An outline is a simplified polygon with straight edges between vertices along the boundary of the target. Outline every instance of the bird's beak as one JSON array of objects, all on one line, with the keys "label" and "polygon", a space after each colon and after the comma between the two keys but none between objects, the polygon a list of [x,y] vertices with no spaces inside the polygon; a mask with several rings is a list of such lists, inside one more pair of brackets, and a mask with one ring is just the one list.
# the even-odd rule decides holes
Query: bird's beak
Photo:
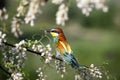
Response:
[{"label": "bird's beak", "polygon": [[50,30],[46,30],[47,33],[50,33]]},{"label": "bird's beak", "polygon": [[45,34],[50,33],[50,30],[45,30]]}]

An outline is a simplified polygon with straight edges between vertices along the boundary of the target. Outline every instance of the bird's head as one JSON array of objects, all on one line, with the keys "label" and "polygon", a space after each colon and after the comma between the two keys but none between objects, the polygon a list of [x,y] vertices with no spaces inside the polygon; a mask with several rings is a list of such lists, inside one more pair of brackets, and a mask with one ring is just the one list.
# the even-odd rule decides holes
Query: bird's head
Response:
[{"label": "bird's head", "polygon": [[52,37],[57,37],[61,34],[63,34],[63,32],[61,28],[56,28],[52,29],[46,31],[51,34]]},{"label": "bird's head", "polygon": [[56,37],[60,40],[64,40],[63,39],[65,40],[65,37],[62,29],[60,28],[53,28],[55,29],[46,30],[46,32],[50,33],[50,34],[53,38],[57,38]]}]

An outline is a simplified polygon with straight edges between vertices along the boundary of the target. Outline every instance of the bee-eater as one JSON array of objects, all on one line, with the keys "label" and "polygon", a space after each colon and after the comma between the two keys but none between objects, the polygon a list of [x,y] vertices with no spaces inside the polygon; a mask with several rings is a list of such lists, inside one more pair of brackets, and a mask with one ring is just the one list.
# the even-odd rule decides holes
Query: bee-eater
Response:
[{"label": "bee-eater", "polygon": [[62,29],[60,28],[56,28],[52,29],[46,31],[49,33],[50,33],[53,38],[54,44],[55,42],[56,54],[60,56],[63,60],[64,61],[69,64],[74,68],[79,68],[79,65],[77,60],[74,55],[72,50],[71,49],[71,48],[66,39]]}]

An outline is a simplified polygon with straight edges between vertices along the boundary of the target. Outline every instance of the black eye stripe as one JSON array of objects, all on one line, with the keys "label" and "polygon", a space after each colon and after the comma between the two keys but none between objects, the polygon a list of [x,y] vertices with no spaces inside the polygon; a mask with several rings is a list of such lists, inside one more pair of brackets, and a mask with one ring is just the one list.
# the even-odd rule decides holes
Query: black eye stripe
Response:
[{"label": "black eye stripe", "polygon": [[53,30],[50,32],[58,33],[60,32],[58,32]]}]

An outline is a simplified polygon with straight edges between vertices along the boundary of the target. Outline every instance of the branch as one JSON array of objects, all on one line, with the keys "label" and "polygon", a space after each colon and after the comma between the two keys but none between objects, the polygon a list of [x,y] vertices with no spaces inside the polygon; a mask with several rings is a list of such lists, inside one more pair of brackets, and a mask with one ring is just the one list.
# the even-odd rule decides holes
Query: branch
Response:
[{"label": "branch", "polygon": [[[40,57],[42,53],[40,52],[33,51],[27,48],[26,48],[28,52],[30,52],[34,54],[40,55]],[[6,70],[0,65],[0,69],[6,73],[6,74],[11,75],[11,73]],[[12,47],[16,47],[16,46],[7,42],[2,42],[6,45]],[[59,58],[54,55],[53,54],[52,58],[58,60],[63,61],[63,60]]]},{"label": "branch", "polygon": [[[28,52],[30,52],[41,56],[42,53],[40,52],[33,51],[27,48],[26,48]],[[7,42],[3,42],[4,44],[12,47],[16,47],[16,46]],[[59,58],[54,55],[52,55],[52,58],[58,60],[63,61],[63,60]]]},{"label": "branch", "polygon": [[[81,77],[82,75],[84,80],[85,77],[88,77],[92,80],[93,80],[93,78],[97,79],[95,78],[101,78],[102,77],[101,75],[102,73],[98,70],[100,69],[96,69],[98,68],[93,65],[93,64],[89,67],[88,67],[84,65],[80,65],[80,66],[81,67],[77,68],[78,72],[78,75],[77,76]],[[41,52],[37,52],[29,49],[25,47],[27,51],[32,53],[35,54],[39,55],[42,57],[44,57],[40,55],[43,53]],[[4,71],[6,74],[11,75],[11,73],[10,73],[6,70],[0,65],[0,69]],[[63,63],[63,60],[59,58],[54,55],[52,55],[52,58],[56,60],[62,61]],[[16,47],[16,46],[7,42],[2,42],[6,45],[12,47]],[[90,74],[91,72],[92,74],[93,75]],[[81,73],[83,74],[80,74]],[[94,75],[95,75],[95,76],[94,77]]]},{"label": "branch", "polygon": [[10,73],[6,70],[0,65],[0,69],[6,73],[6,74],[11,75],[11,73]]}]

